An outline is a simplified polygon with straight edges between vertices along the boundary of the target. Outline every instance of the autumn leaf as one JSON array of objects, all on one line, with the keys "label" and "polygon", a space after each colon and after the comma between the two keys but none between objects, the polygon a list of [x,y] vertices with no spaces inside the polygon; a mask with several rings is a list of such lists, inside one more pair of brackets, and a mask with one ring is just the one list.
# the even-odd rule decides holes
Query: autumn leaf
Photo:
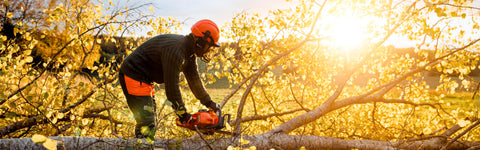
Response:
[{"label": "autumn leaf", "polygon": [[225,125],[226,130],[228,131],[232,131],[232,129],[231,125],[227,122]]},{"label": "autumn leaf", "polygon": [[29,56],[26,58],[26,62],[29,63],[33,61],[33,58],[30,56]]},{"label": "autumn leaf", "polygon": [[147,143],[152,144],[156,141],[155,140],[153,137],[147,137]]},{"label": "autumn leaf", "polygon": [[42,143],[45,148],[49,150],[56,150],[57,148],[57,141],[52,139],[50,139],[42,135],[36,134],[31,137],[33,138],[31,138],[34,143]]},{"label": "autumn leaf", "polygon": [[145,135],[149,135],[150,134],[150,130],[148,126],[142,126],[141,129],[141,134]]},{"label": "autumn leaf", "polygon": [[64,113],[58,113],[57,118],[60,119],[64,118]]},{"label": "autumn leaf", "polygon": [[142,141],[141,139],[137,139],[135,143],[136,143],[137,146],[141,146],[143,142]]},{"label": "autumn leaf", "polygon": [[149,9],[153,14],[154,11],[152,5],[151,7],[150,5]]},{"label": "autumn leaf", "polygon": [[56,150],[57,148],[57,141],[52,139],[47,139],[43,144],[44,147],[49,150]]},{"label": "autumn leaf", "polygon": [[173,105],[172,102],[168,101],[170,100],[165,100],[164,103],[169,106],[172,106]]},{"label": "autumn leaf", "polygon": [[250,141],[249,140],[245,140],[242,135],[240,139],[240,144],[242,145],[249,144]]},{"label": "autumn leaf", "polygon": [[47,138],[45,136],[37,134],[36,134],[31,137],[33,138],[31,138],[34,143],[41,143],[45,142]]},{"label": "autumn leaf", "polygon": [[471,123],[469,120],[465,120],[463,119],[458,121],[458,125],[461,127],[464,127]]},{"label": "autumn leaf", "polygon": [[7,14],[7,18],[12,18],[13,17],[13,13],[12,12],[8,12]]}]

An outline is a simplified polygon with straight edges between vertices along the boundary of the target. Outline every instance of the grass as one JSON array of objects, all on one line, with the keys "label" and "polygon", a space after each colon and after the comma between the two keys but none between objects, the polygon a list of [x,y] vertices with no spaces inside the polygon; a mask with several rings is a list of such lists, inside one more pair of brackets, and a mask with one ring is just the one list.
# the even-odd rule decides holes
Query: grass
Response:
[{"label": "grass", "polygon": [[[206,88],[211,89],[228,89],[230,88],[230,84],[227,78],[222,78],[220,79],[216,79],[216,81],[214,83],[206,85]],[[231,87],[234,88],[234,86]]]}]

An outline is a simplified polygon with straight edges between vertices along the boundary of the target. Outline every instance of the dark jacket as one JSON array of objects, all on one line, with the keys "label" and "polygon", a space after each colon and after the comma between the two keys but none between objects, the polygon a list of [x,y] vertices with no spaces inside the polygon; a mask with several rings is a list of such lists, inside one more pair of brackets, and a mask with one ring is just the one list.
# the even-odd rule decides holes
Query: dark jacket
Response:
[{"label": "dark jacket", "polygon": [[179,87],[179,73],[182,71],[186,78],[190,88],[195,97],[200,100],[202,104],[207,106],[211,103],[211,99],[204,86],[197,70],[196,57],[193,50],[193,40],[191,36],[178,35],[174,34],[166,34],[162,35],[159,35],[148,40],[135,49],[130,55],[126,57],[121,66],[120,72],[138,81],[150,84],[154,82],[159,83],[164,83],[167,99],[173,103],[173,108],[178,111],[185,109],[181,94]]}]

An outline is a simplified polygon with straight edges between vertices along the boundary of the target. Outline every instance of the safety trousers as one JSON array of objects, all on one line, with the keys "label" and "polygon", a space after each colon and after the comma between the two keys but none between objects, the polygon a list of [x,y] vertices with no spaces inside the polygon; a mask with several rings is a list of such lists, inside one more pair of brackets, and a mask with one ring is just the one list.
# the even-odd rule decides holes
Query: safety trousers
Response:
[{"label": "safety trousers", "polygon": [[154,85],[137,81],[127,76],[122,73],[119,73],[119,79],[122,89],[127,101],[127,103],[134,116],[135,121],[136,119],[135,134],[136,138],[142,138],[153,137],[156,131],[155,126],[155,117],[154,112],[155,108],[154,95]]}]

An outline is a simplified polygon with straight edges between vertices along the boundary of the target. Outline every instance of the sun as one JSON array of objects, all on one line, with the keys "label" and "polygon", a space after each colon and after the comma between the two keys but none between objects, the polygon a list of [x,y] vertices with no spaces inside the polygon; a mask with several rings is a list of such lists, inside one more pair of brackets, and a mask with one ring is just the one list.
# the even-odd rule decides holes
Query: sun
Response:
[{"label": "sun", "polygon": [[349,53],[355,50],[364,45],[367,38],[366,24],[367,26],[368,22],[363,18],[351,16],[333,16],[326,19],[326,20],[329,25],[328,30],[327,28],[326,33],[329,38],[330,43],[336,48]]},{"label": "sun", "polygon": [[343,48],[347,48],[351,49],[359,46],[364,42],[362,41],[366,38],[366,34],[363,29],[360,20],[352,18],[338,18],[334,23],[332,30],[332,40],[333,38],[335,44]]}]

